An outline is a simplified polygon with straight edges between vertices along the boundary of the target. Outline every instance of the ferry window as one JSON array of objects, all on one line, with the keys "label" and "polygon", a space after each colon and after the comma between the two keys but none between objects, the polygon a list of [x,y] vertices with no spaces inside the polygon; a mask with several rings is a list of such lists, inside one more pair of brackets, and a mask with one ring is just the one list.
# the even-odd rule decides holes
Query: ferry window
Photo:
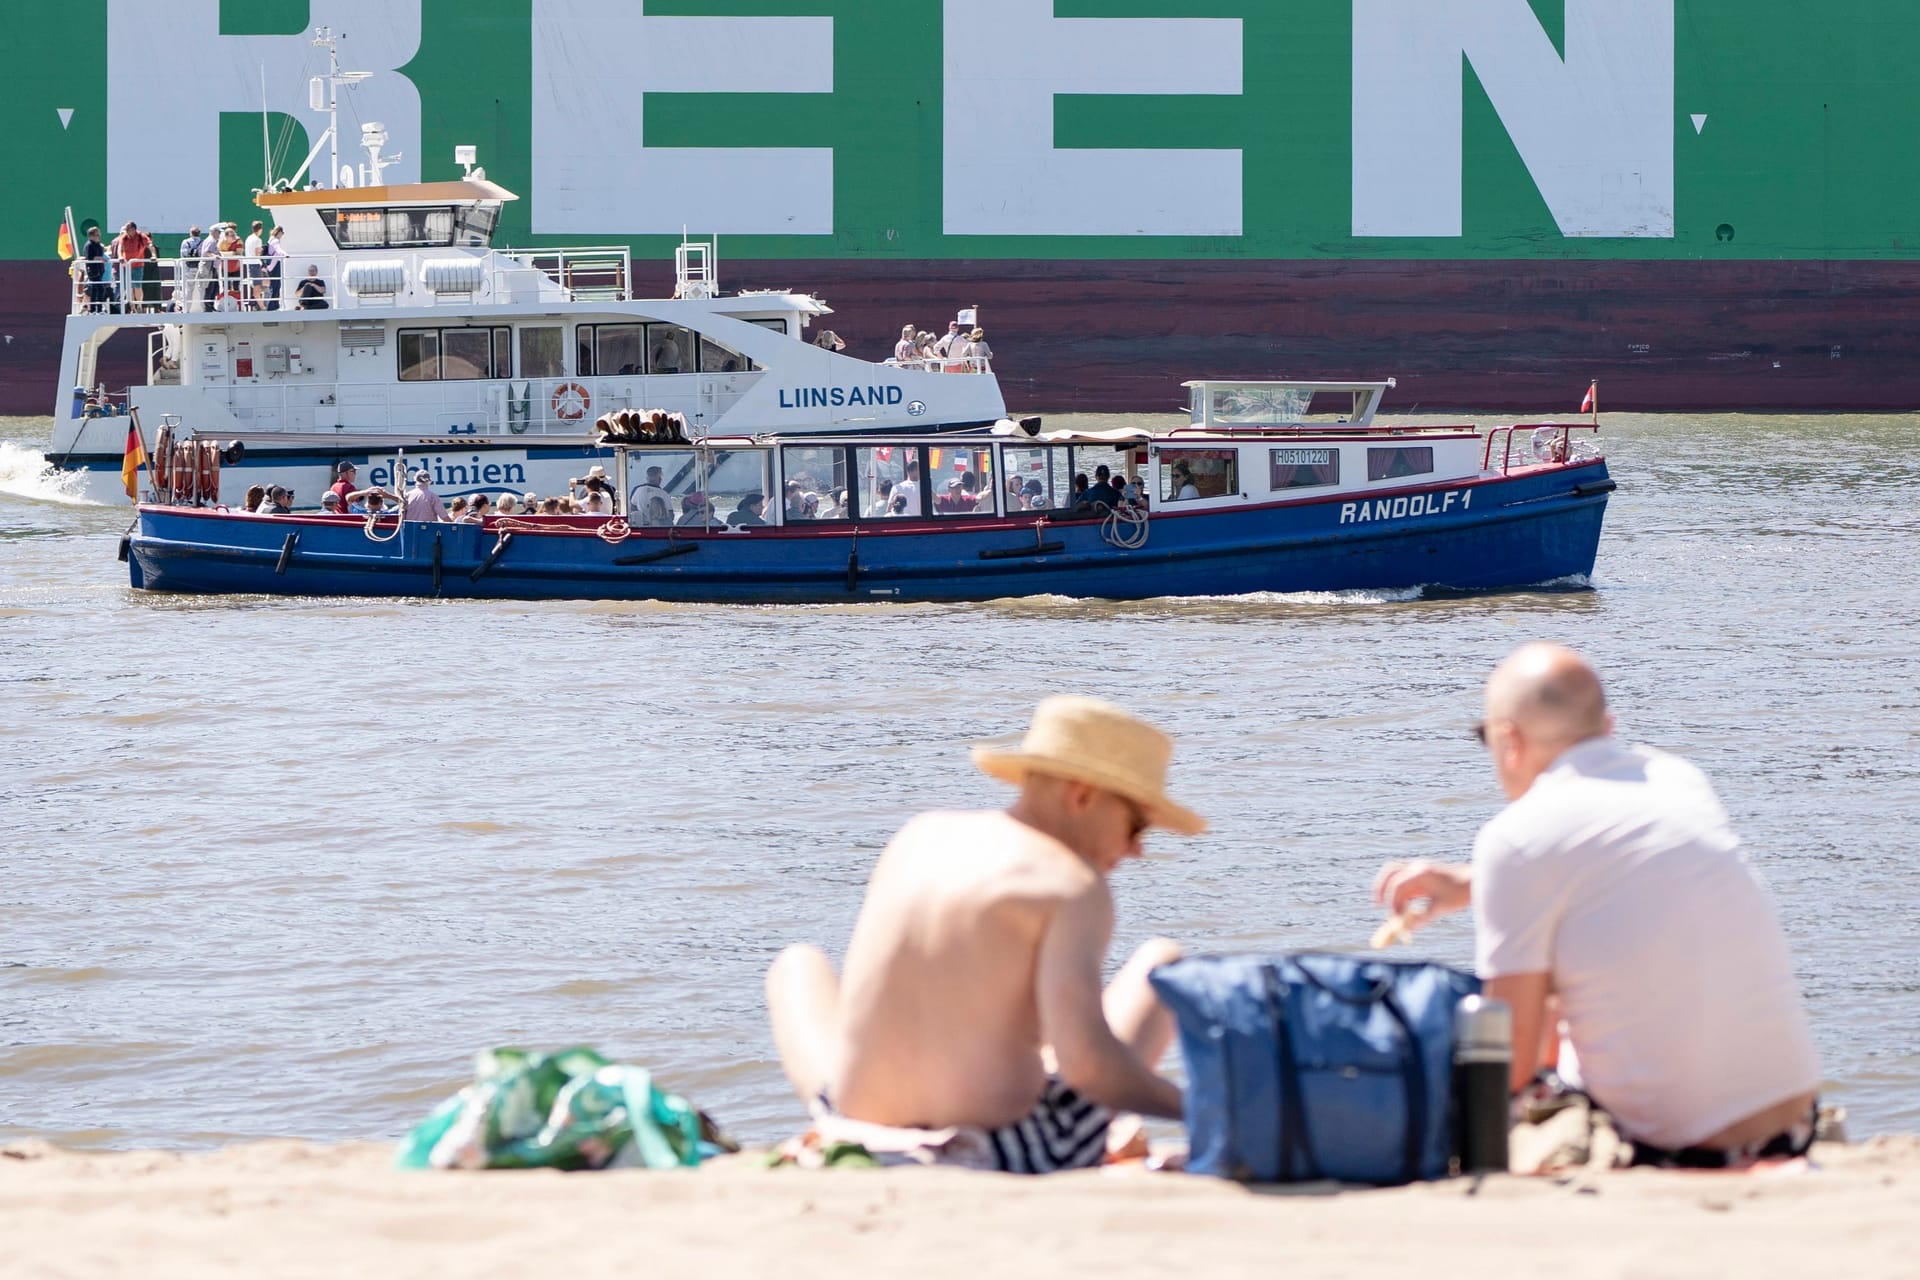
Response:
[{"label": "ferry window", "polygon": [[857,446],[854,451],[859,508],[863,516],[871,518],[900,517],[918,517],[924,514],[919,451],[917,446],[895,445]]},{"label": "ferry window", "polygon": [[1058,510],[1070,505],[1070,451],[1063,446],[1003,447],[1002,454],[1007,492],[1006,510]]},{"label": "ferry window", "polygon": [[783,336],[788,334],[787,320],[782,319],[755,319],[748,322],[771,330]]},{"label": "ferry window", "polygon": [[520,332],[520,376],[527,378],[558,378],[564,376],[562,330],[558,327],[524,327]]},{"label": "ferry window", "polygon": [[1432,473],[1434,469],[1432,446],[1398,446],[1368,449],[1368,480],[1375,481],[1400,478]]},{"label": "ferry window", "polygon": [[495,329],[475,328],[432,330],[400,330],[398,343],[399,376],[402,381],[470,380],[511,377],[511,330],[503,327]]},{"label": "ferry window", "polygon": [[631,375],[643,372],[643,325],[618,325],[580,326],[581,340],[580,345],[581,363],[576,372],[584,376]]},{"label": "ferry window", "polygon": [[457,213],[455,227],[455,243],[462,246],[485,247],[490,245],[499,214],[499,206],[470,205],[462,208]]},{"label": "ferry window", "polygon": [[338,247],[345,248],[388,247],[398,248],[447,246],[454,243],[455,211],[448,207],[405,209],[322,209],[321,218]]},{"label": "ferry window", "polygon": [[693,333],[685,327],[665,324],[647,325],[647,372],[654,374],[675,374],[692,371],[694,356]]},{"label": "ferry window", "polygon": [[401,330],[398,336],[399,379],[403,381],[431,381],[439,379],[439,334],[435,331]]},{"label": "ferry window", "polygon": [[779,501],[786,523],[851,518],[846,449],[840,446],[787,446],[782,452],[783,490]]},{"label": "ferry window", "polygon": [[1334,448],[1277,448],[1270,450],[1270,487],[1273,492],[1338,483],[1339,478],[1339,451]]},{"label": "ferry window", "polygon": [[928,497],[935,516],[993,515],[995,510],[991,447],[965,447],[935,446],[928,449]]},{"label": "ferry window", "polygon": [[1216,497],[1239,492],[1237,461],[1238,451],[1234,449],[1162,448],[1158,457],[1158,475],[1161,500],[1170,502]]},{"label": "ferry window", "polygon": [[676,524],[687,511],[686,496],[702,489],[698,456],[692,449],[651,451],[633,450],[628,453],[628,518],[631,524],[647,527],[662,527]]},{"label": "ferry window", "polygon": [[699,371],[710,373],[728,373],[746,370],[752,367],[752,363],[739,353],[701,334],[699,338]]}]

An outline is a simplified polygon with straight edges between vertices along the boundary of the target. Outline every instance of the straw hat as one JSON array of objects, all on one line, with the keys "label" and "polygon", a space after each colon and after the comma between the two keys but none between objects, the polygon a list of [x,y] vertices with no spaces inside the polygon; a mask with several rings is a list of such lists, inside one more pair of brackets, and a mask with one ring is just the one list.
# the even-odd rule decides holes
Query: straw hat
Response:
[{"label": "straw hat", "polygon": [[1055,695],[1040,702],[1025,737],[1015,749],[978,744],[972,748],[972,761],[989,776],[1018,785],[1032,772],[1090,784],[1113,792],[1138,804],[1154,824],[1181,834],[1196,835],[1206,830],[1206,819],[1165,795],[1165,780],[1174,742],[1167,735],[1106,701],[1083,696]]}]

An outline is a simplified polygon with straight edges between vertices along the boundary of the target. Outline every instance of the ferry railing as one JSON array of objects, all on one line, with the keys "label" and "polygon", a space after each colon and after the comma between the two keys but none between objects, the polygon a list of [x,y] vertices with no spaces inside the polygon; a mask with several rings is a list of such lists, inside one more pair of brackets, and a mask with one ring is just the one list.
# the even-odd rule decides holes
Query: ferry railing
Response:
[{"label": "ferry railing", "polygon": [[631,250],[623,246],[595,246],[552,250],[498,250],[502,258],[541,272],[567,292],[569,300],[628,300],[632,295]]},{"label": "ferry railing", "polygon": [[[395,250],[396,254],[414,253],[400,288],[392,293],[355,295],[346,288],[348,265],[371,260],[369,251],[265,257],[160,258],[138,266],[111,259],[92,264],[82,259],[73,260],[70,315],[87,315],[299,309],[299,287],[310,266],[318,266],[328,309],[352,309],[363,306],[501,305],[526,299],[524,283],[514,277],[531,270],[559,289],[569,301],[629,301],[634,295],[630,249],[619,246],[528,251],[500,250],[485,263],[472,287],[435,290],[422,281],[421,265],[440,260],[418,251]],[[98,265],[97,280],[89,269]]]},{"label": "ferry railing", "polygon": [[1522,460],[1520,466],[1540,462],[1563,463],[1576,455],[1571,436],[1574,431],[1587,431],[1598,435],[1598,423],[1562,423],[1558,424],[1517,424],[1492,428],[1485,437],[1482,471],[1491,470],[1491,457],[1497,440],[1502,443],[1502,463],[1500,469],[1502,475],[1509,474],[1514,464],[1512,456],[1515,432],[1524,431],[1530,432],[1529,457]]},{"label": "ferry railing", "polygon": [[925,372],[964,373],[992,373],[990,359],[986,357],[935,357],[902,361],[895,359],[889,359],[883,362],[886,366]]}]

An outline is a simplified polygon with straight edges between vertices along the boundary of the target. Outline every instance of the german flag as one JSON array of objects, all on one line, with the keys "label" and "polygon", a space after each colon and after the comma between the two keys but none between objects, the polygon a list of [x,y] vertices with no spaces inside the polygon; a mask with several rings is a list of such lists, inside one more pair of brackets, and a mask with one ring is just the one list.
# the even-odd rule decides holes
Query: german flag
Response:
[{"label": "german flag", "polygon": [[147,458],[137,426],[130,419],[124,449],[122,475],[126,491],[130,501],[137,501],[137,473],[146,462]]},{"label": "german flag", "polygon": [[73,260],[75,253],[70,228],[64,220],[59,227],[57,246],[57,253],[59,258],[64,261]]}]

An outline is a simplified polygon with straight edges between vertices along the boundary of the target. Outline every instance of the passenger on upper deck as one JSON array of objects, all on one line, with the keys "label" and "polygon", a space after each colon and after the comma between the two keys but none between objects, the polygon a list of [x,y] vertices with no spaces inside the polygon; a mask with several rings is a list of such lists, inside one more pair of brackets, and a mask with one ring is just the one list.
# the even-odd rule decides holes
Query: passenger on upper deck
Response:
[{"label": "passenger on upper deck", "polygon": [[898,363],[908,363],[916,357],[915,343],[916,331],[912,324],[903,326],[900,337],[893,351],[893,360]]},{"label": "passenger on upper deck", "polygon": [[816,337],[813,345],[825,349],[837,352],[846,350],[847,342],[831,329],[823,329]]},{"label": "passenger on upper deck", "polygon": [[993,354],[985,339],[984,331],[977,327],[970,332],[968,341],[962,354],[972,362],[971,369],[976,372],[984,371]]},{"label": "passenger on upper deck", "polygon": [[297,309],[328,309],[330,305],[326,297],[327,289],[325,281],[320,277],[318,264],[313,264],[308,267],[306,276],[297,285]]},{"label": "passenger on upper deck", "polygon": [[264,271],[266,282],[266,305],[268,310],[280,310],[281,306],[284,263],[286,255],[284,245],[284,228],[277,225],[272,228],[265,248],[266,260]]},{"label": "passenger on upper deck", "polygon": [[88,310],[103,313],[110,309],[112,297],[111,287],[107,282],[108,251],[101,239],[100,227],[88,226],[86,243],[82,250],[87,291]]},{"label": "passenger on upper deck", "polygon": [[964,348],[969,340],[967,331],[963,330],[957,320],[949,321],[947,332],[936,344],[936,352],[943,358],[960,358],[964,353]]}]

